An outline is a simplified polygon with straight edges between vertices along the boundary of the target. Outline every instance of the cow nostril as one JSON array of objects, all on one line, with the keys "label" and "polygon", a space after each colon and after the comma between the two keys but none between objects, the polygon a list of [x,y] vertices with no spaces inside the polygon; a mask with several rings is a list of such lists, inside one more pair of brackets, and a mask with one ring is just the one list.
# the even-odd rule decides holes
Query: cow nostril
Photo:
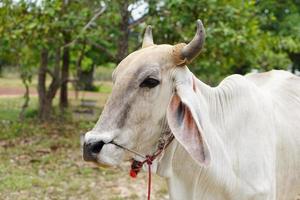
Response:
[{"label": "cow nostril", "polygon": [[98,154],[101,150],[105,143],[102,141],[94,143],[91,145],[91,150],[90,148],[91,153]]},{"label": "cow nostril", "polygon": [[101,141],[99,142],[91,143],[85,144],[87,143],[84,143],[83,150],[83,157],[85,161],[97,161],[97,155],[99,154],[105,143]]}]

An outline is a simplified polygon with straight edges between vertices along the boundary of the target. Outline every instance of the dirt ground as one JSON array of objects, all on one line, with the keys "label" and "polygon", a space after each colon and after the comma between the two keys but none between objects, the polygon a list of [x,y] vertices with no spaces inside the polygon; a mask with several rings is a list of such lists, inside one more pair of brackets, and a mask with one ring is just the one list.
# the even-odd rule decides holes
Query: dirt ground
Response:
[{"label": "dirt ground", "polygon": [[[23,96],[25,91],[24,87],[20,87],[12,86],[14,87],[9,86],[4,87],[0,85],[0,98],[9,97],[18,97]],[[94,92],[85,92],[81,91],[78,93],[79,97],[92,98],[96,98],[100,96],[101,95]],[[30,87],[30,95],[31,97],[35,97],[38,95],[37,92],[36,88],[32,87]],[[73,90],[69,91],[69,97],[71,98],[75,98],[76,94],[77,93]]]},{"label": "dirt ground", "polygon": [[[89,163],[83,161],[79,143],[79,136],[73,133],[65,133],[62,135],[50,133],[52,135],[41,135],[10,140],[0,140],[0,155],[1,159],[0,168],[0,199],[10,200],[59,199],[72,199],[77,200],[90,199],[105,200],[146,199],[147,187],[147,173],[141,173],[137,179],[133,179],[128,175],[129,163],[124,163],[121,167],[114,169],[99,168],[93,164]],[[160,178],[154,175],[152,193],[154,199],[168,199],[167,191],[165,182]]]}]

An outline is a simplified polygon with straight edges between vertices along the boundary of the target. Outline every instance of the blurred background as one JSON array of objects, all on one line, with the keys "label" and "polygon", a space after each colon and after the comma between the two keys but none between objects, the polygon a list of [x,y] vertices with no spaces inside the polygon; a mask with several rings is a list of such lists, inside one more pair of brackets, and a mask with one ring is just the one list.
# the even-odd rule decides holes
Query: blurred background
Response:
[{"label": "blurred background", "polygon": [[[137,180],[132,180],[128,175],[128,162],[118,169],[102,169],[82,161],[80,147],[80,134],[92,128],[99,116],[112,87],[111,80],[111,73],[118,63],[130,53],[140,48],[144,30],[147,24],[152,25],[155,44],[189,42],[196,30],[196,20],[201,18],[206,29],[206,41],[204,49],[201,54],[189,67],[203,82],[215,86],[225,77],[233,73],[242,74],[278,69],[288,70],[296,74],[300,75],[300,0],[161,0],[4,0],[0,0],[0,183],[0,199],[107,199],[111,200],[128,199],[145,199],[147,186],[146,175],[142,173]],[[154,177],[154,199],[168,199],[166,184],[158,177]]]}]

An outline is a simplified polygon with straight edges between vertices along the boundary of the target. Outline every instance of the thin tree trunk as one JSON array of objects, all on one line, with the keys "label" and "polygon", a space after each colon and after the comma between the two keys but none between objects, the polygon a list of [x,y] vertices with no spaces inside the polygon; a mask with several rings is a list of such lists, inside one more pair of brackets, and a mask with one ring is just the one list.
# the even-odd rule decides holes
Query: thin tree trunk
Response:
[{"label": "thin tree trunk", "polygon": [[292,73],[294,73],[295,75],[296,71],[296,70],[300,70],[300,53],[289,53],[289,57],[292,62],[292,70],[291,68]]},{"label": "thin tree trunk", "polygon": [[39,105],[39,113],[38,111],[39,119],[42,119],[40,120],[45,121],[49,119],[51,114],[51,102],[47,99],[46,88],[46,77],[48,61],[48,50],[46,49],[42,49],[41,54],[40,61],[40,65],[38,75],[38,85]]},{"label": "thin tree trunk", "polygon": [[22,81],[25,87],[24,100],[25,98],[25,100],[22,106],[21,111],[19,114],[19,120],[23,121],[25,117],[25,112],[28,107],[30,99],[29,83],[30,79],[29,81],[26,76],[22,76]]},{"label": "thin tree trunk", "polygon": [[85,70],[81,71],[79,78],[79,80],[78,80],[80,84],[80,89],[89,91],[93,91],[95,87],[94,87],[93,83],[94,79],[94,73],[95,65],[93,62],[91,66],[88,70]]},{"label": "thin tree trunk", "polygon": [[[53,99],[55,96],[57,92],[57,91],[61,85],[61,79],[60,70],[61,52],[59,47],[56,52],[55,63],[54,70],[50,74],[52,78],[52,80],[49,86],[47,93],[47,97],[51,99]],[[49,73],[49,70],[48,71]]]},{"label": "thin tree trunk", "polygon": [[[40,120],[43,121],[47,121],[51,118],[52,112],[52,103],[55,96],[59,88],[61,83],[60,74],[60,48],[57,49],[56,55],[55,64],[53,72],[51,72],[48,68],[48,50],[44,48],[41,52],[41,62],[38,75],[38,85],[39,105],[39,110],[38,115]],[[47,91],[46,87],[46,76],[48,72],[52,76],[52,80]]]},{"label": "thin tree trunk", "polygon": [[[66,108],[68,107],[68,88],[69,70],[70,56],[69,47],[64,47],[63,51],[63,55],[61,75],[61,81],[62,79],[60,94],[60,107],[62,111]],[[66,33],[65,38],[65,42],[67,45],[70,41],[70,37]]]},{"label": "thin tree trunk", "polygon": [[[60,95],[60,99],[59,103],[62,114],[64,111],[64,109],[68,107],[68,88],[69,70],[69,66],[70,58],[69,47],[67,46],[66,45],[63,49],[62,65],[61,74],[61,78]],[[68,45],[71,41],[71,37],[69,33],[64,31],[62,32],[64,39],[64,44]],[[68,11],[68,7],[69,1],[67,0],[61,0],[63,1],[63,5],[62,9],[63,13],[67,13]]]},{"label": "thin tree trunk", "polygon": [[117,61],[120,62],[128,53],[128,49],[129,31],[129,21],[130,13],[128,10],[129,3],[128,0],[123,0],[119,5],[120,14],[121,16],[121,20],[119,25],[120,31],[120,35],[118,41],[118,42]]},{"label": "thin tree trunk", "polygon": [[79,78],[81,75],[82,71],[81,67],[82,61],[84,57],[85,53],[86,42],[84,39],[82,50],[81,48],[80,55],[77,60],[76,65],[76,78],[74,86],[75,84],[75,99],[78,100],[78,93],[81,88],[81,84],[82,84],[79,79]]}]

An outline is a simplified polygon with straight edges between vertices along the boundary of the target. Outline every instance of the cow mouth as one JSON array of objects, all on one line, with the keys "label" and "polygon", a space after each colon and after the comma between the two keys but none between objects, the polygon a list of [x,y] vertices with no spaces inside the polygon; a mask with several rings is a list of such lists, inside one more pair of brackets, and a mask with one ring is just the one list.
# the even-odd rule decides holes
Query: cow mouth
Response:
[{"label": "cow mouth", "polygon": [[[118,165],[120,154],[118,151],[123,150],[120,145],[112,141],[110,142],[99,141],[99,142],[90,143],[86,144],[86,142],[83,146],[83,159],[86,161],[91,162],[97,165],[98,166],[106,168],[111,167]],[[120,150],[115,151],[117,150],[110,145],[116,146],[115,147]]]},{"label": "cow mouth", "polygon": [[83,158],[85,161],[89,161],[96,162],[97,160],[97,155],[99,154],[105,143],[101,141],[99,142],[91,143],[87,144],[85,143],[83,147]]}]

